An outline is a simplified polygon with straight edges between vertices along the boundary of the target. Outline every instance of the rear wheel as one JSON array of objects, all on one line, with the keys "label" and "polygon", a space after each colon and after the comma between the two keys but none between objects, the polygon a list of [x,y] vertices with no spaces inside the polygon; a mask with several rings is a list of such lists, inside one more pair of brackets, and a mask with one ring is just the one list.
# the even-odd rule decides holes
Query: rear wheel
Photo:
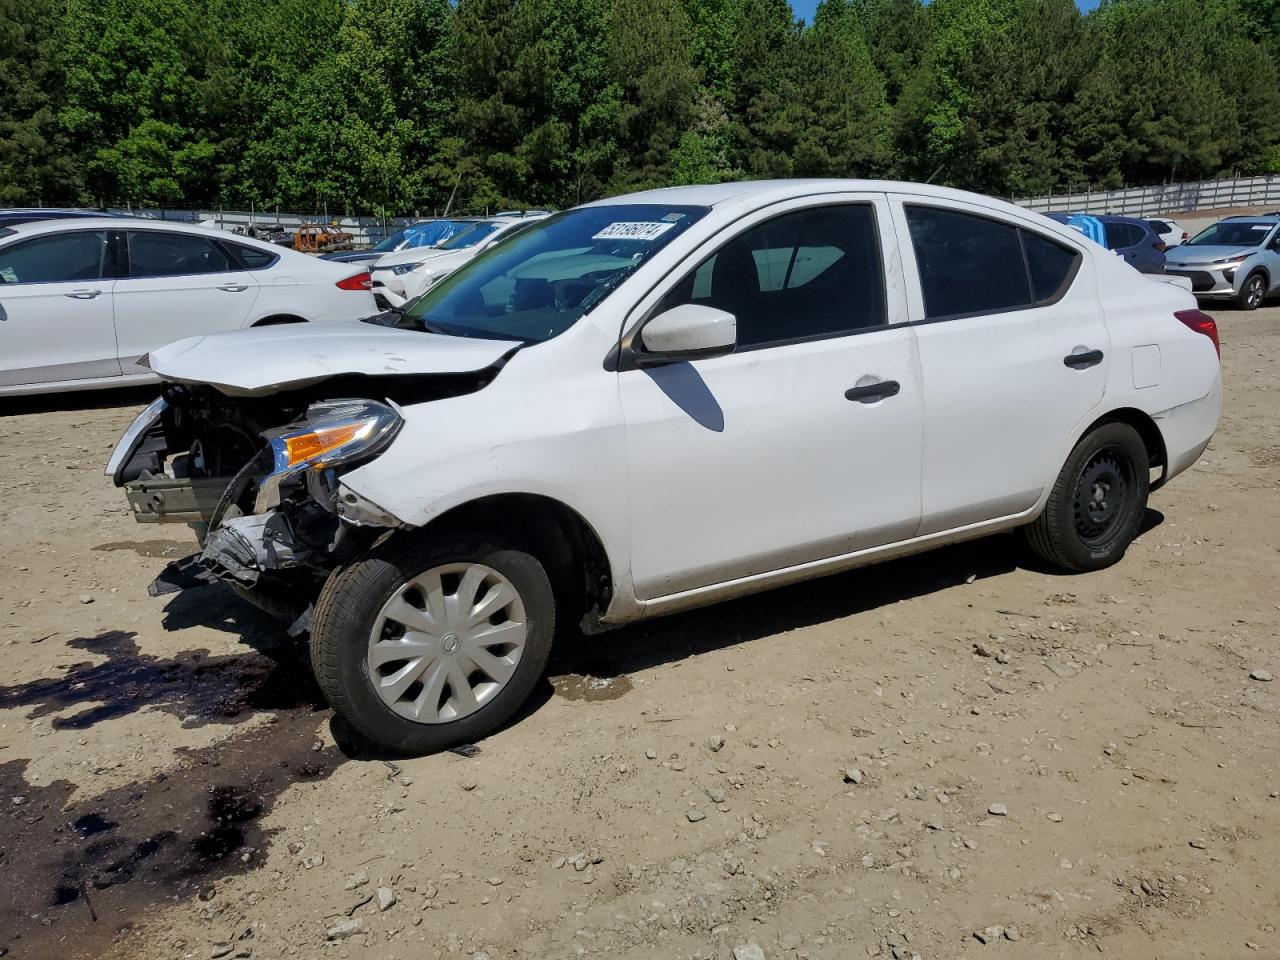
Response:
[{"label": "rear wheel", "polygon": [[1044,560],[1075,573],[1101,569],[1119,561],[1138,532],[1146,508],[1149,489],[1149,456],[1139,433],[1127,424],[1111,423],[1093,430],[1077,444],[1063,467],[1040,517],[1025,529],[1030,546]]},{"label": "rear wheel", "polygon": [[1237,304],[1242,310],[1256,310],[1262,303],[1266,295],[1267,283],[1266,278],[1261,272],[1255,272],[1247,278],[1238,297]]},{"label": "rear wheel", "polygon": [[332,707],[365,737],[387,748],[406,754],[425,753],[476,740],[498,729],[525,702],[545,668],[554,632],[555,606],[551,584],[541,563],[528,553],[485,539],[460,537],[425,543],[420,537],[394,541],[331,575],[317,603],[311,630],[311,654],[318,681]]}]

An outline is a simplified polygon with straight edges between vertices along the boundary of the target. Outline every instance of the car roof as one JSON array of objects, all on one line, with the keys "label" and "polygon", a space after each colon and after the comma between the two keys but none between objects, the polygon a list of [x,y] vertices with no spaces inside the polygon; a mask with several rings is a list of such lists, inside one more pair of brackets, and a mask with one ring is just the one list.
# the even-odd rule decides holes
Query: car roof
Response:
[{"label": "car roof", "polygon": [[1234,215],[1225,217],[1219,222],[1240,221],[1267,221],[1275,223],[1280,223],[1280,213],[1266,213],[1268,214],[1250,215]]},{"label": "car roof", "polygon": [[[291,252],[289,248],[251,237],[232,233],[217,227],[194,223],[185,223],[138,218],[123,219],[106,216],[93,217],[78,217],[71,220],[39,220],[0,228],[0,239],[7,243],[26,238],[71,230],[115,229],[167,231],[199,236],[209,236],[278,254]],[[300,253],[296,254],[314,262],[318,259]]]}]

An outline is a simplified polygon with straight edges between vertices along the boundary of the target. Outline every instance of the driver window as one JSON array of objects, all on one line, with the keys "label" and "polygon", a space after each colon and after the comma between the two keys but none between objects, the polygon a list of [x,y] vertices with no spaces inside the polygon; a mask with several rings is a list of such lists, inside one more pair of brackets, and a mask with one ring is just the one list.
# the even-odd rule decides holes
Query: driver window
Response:
[{"label": "driver window", "polygon": [[796,211],[759,224],[734,237],[683,279],[657,306],[655,314],[689,302],[733,312],[737,320],[738,350],[843,335],[887,323],[884,272],[874,211],[869,204],[847,204]]},{"label": "driver window", "polygon": [[97,231],[76,231],[42,236],[6,247],[0,253],[0,283],[28,283],[83,282],[101,279],[107,243],[106,233]]}]

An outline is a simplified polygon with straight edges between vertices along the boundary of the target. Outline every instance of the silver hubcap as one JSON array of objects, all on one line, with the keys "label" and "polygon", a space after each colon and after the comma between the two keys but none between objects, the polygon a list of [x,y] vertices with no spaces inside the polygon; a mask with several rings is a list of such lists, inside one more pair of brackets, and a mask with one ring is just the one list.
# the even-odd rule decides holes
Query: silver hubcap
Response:
[{"label": "silver hubcap", "polygon": [[399,716],[420,723],[447,723],[474,713],[497,696],[511,678],[522,655],[527,635],[527,619],[520,595],[506,577],[486,565],[461,562],[432,568],[402,585],[379,611],[370,636],[367,658],[368,675],[380,699]]},{"label": "silver hubcap", "polygon": [[1261,302],[1263,293],[1263,285],[1260,278],[1256,278],[1250,282],[1248,293],[1248,301],[1252,306]]}]

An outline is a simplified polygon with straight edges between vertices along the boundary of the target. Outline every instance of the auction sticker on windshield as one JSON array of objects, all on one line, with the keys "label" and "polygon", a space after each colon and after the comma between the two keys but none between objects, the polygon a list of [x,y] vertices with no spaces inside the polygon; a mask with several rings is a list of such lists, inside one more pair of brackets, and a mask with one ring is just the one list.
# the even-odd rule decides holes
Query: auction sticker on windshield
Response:
[{"label": "auction sticker on windshield", "polygon": [[613,222],[592,236],[592,240],[623,239],[650,241],[656,239],[676,225],[671,222],[632,221],[628,222]]}]

